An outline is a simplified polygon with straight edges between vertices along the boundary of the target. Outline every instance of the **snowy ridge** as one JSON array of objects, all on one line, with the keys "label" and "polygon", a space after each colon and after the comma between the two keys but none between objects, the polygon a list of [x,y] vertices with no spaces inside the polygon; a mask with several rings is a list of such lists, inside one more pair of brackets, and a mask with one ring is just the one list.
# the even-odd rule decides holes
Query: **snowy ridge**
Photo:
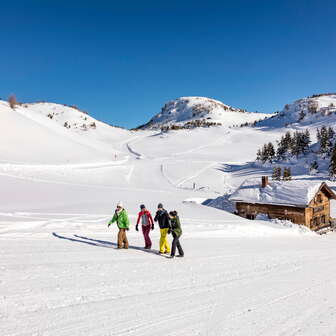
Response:
[{"label": "snowy ridge", "polygon": [[303,126],[307,126],[315,124],[332,123],[336,123],[336,94],[323,94],[317,95],[300,99],[290,104],[286,104],[281,112],[266,120],[259,122],[257,126],[282,127],[287,125],[298,124]]},{"label": "snowy ridge", "polygon": [[214,99],[203,97],[180,97],[180,98],[170,101],[163,106],[160,113],[156,115],[146,124],[139,127],[143,129],[152,128],[159,128],[163,126],[168,126],[174,124],[179,126],[184,125],[188,122],[199,121],[218,123],[225,126],[239,125],[248,122],[248,123],[265,118],[272,115],[268,115],[257,113],[248,112],[245,110],[232,107]]}]

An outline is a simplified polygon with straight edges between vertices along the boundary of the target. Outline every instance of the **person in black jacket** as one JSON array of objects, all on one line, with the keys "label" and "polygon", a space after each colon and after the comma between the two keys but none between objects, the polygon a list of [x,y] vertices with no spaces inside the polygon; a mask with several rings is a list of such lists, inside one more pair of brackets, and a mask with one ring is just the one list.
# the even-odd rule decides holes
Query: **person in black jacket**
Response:
[{"label": "person in black jacket", "polygon": [[162,203],[158,203],[158,209],[155,216],[154,221],[159,223],[160,231],[160,248],[159,253],[163,254],[164,253],[170,254],[170,247],[167,240],[168,230],[170,230],[171,226],[170,225],[170,218],[167,211],[164,209]]},{"label": "person in black jacket", "polygon": [[179,240],[182,234],[182,231],[180,222],[179,217],[177,213],[177,211],[170,211],[169,214],[171,221],[171,229],[169,230],[172,234],[173,235],[173,239],[171,251],[171,258],[175,257],[176,248],[177,248],[179,253],[179,257],[183,257],[184,256],[184,252],[181,245]]}]

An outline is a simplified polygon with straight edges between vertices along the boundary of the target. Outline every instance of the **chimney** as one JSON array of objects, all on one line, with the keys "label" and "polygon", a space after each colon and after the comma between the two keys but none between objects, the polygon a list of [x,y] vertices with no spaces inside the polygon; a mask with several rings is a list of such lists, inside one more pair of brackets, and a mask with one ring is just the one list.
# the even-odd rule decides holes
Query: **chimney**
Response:
[{"label": "chimney", "polygon": [[265,188],[269,183],[268,176],[262,176],[262,188]]}]

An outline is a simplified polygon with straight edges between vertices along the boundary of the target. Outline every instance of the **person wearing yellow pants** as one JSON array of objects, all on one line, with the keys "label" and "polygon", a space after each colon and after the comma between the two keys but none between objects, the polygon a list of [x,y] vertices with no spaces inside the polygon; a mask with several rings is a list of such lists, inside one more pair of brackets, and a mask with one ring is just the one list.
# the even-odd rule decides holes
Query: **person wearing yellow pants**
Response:
[{"label": "person wearing yellow pants", "polygon": [[160,229],[160,253],[165,253],[169,254],[170,252],[170,248],[169,244],[167,240],[168,231],[169,229],[167,228],[163,228],[165,229]]},{"label": "person wearing yellow pants", "polygon": [[170,223],[170,218],[167,211],[164,209],[162,203],[158,203],[158,209],[155,216],[154,221],[159,223],[160,231],[160,248],[159,253],[163,254],[164,253],[170,254],[170,248],[169,244],[167,240],[168,230],[171,228]]}]

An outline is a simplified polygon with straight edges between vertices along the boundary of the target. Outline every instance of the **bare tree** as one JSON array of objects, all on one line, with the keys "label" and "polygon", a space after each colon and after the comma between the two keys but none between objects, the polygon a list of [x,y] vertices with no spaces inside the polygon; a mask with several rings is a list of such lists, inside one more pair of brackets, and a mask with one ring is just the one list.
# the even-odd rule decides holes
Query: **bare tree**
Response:
[{"label": "bare tree", "polygon": [[11,108],[14,109],[15,107],[18,103],[16,99],[16,97],[13,93],[13,95],[10,95],[8,98],[8,102]]}]

